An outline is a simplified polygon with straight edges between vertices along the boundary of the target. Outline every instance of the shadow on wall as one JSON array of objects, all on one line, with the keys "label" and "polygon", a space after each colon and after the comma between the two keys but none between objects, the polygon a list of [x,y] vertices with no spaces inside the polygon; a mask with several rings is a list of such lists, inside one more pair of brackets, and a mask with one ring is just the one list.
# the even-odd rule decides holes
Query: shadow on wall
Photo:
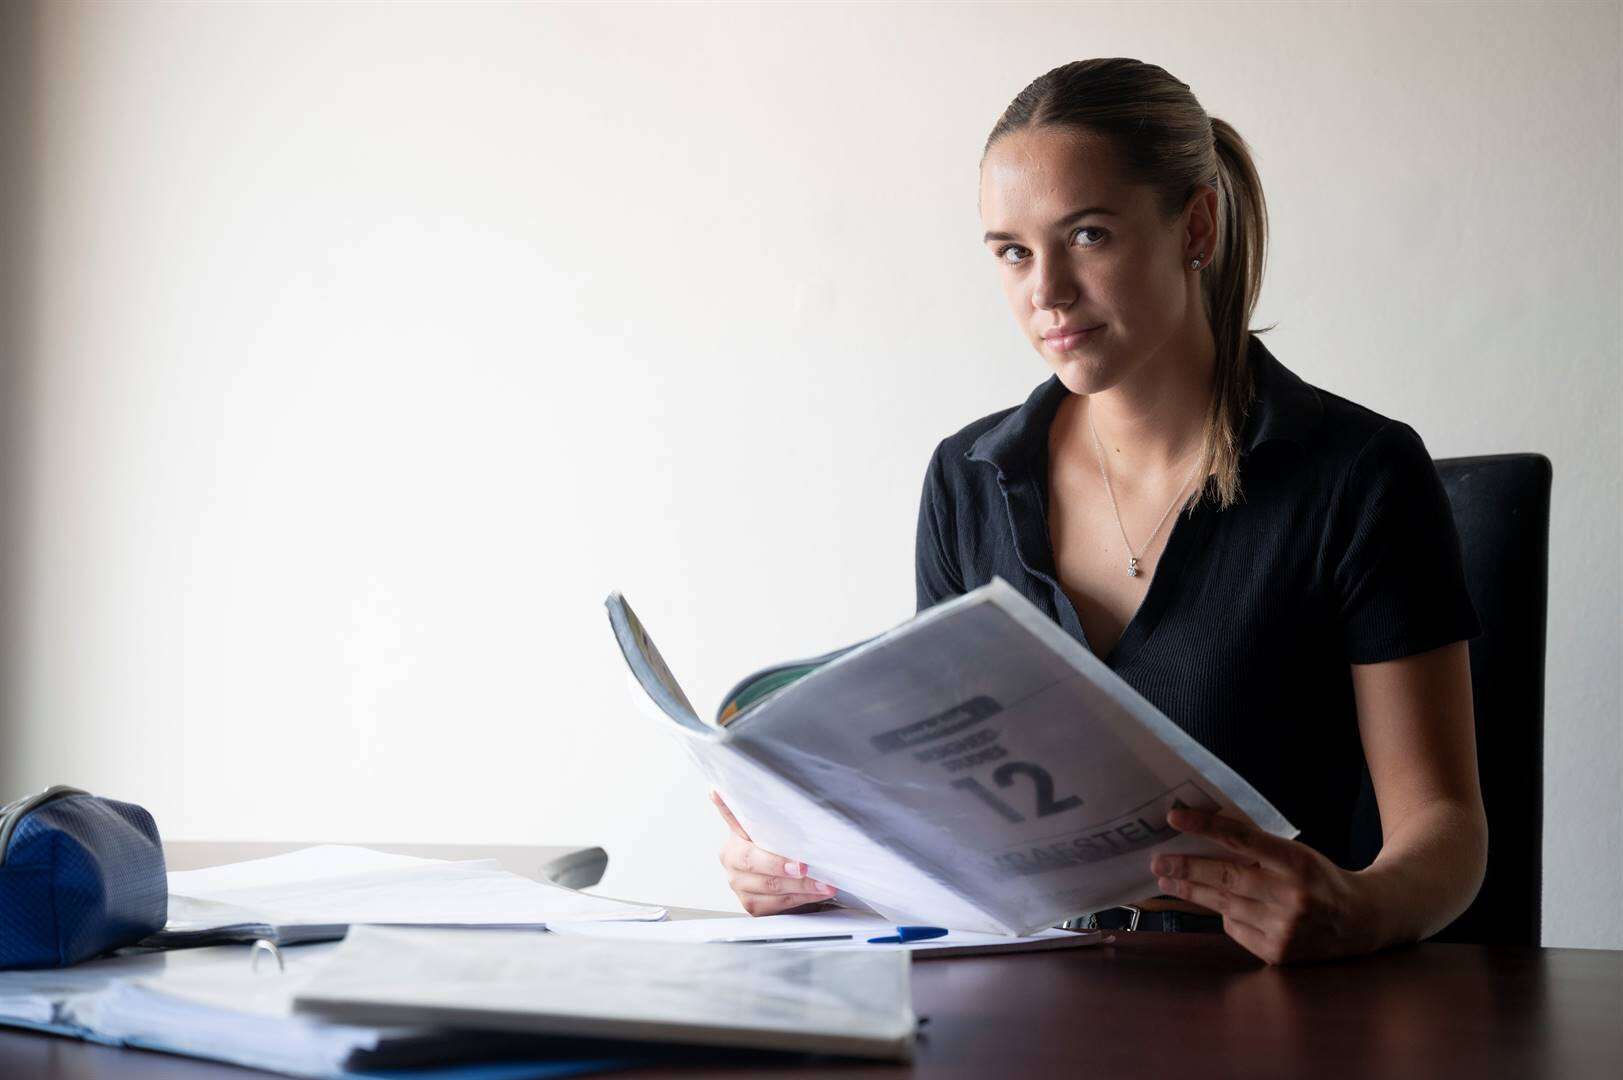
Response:
[{"label": "shadow on wall", "polygon": [[25,522],[30,384],[29,361],[34,333],[37,277],[36,183],[33,165],[38,132],[36,104],[40,97],[38,61],[44,4],[24,0],[0,4],[0,803],[14,795],[21,780],[11,769],[23,718],[19,715],[22,575],[27,531]]}]

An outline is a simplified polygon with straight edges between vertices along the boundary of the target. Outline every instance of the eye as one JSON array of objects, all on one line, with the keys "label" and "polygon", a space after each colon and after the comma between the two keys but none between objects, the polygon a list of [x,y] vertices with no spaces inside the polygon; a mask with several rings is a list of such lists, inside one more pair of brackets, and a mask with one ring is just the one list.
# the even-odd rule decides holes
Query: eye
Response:
[{"label": "eye", "polygon": [[[1089,249],[1099,247],[1110,233],[1101,227],[1083,226],[1073,230],[1072,236],[1084,232],[1100,234],[1100,239],[1082,246]],[[994,254],[998,260],[1008,265],[1019,265],[1025,261],[1024,259],[1012,261],[1006,258],[1006,253],[1012,250],[1026,251],[1021,245],[1011,244],[1006,244],[996,249]]]}]

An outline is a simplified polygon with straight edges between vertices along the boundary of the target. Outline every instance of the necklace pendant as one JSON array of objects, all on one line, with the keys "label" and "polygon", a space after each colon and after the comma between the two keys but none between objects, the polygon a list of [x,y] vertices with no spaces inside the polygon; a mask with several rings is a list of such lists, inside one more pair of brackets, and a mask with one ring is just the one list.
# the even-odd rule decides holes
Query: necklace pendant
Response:
[{"label": "necklace pendant", "polygon": [[1127,572],[1129,576],[1134,577],[1140,576],[1139,561],[1137,557],[1130,557]]}]

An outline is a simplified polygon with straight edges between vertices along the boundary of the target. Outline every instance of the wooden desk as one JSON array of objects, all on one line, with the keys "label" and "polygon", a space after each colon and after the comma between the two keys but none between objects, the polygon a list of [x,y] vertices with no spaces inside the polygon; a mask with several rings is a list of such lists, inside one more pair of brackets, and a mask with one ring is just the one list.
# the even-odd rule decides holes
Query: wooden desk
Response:
[{"label": "wooden desk", "polygon": [[[1623,1073],[1623,952],[1427,944],[1342,963],[1299,968],[1266,968],[1224,937],[1213,935],[1118,934],[1118,944],[1071,951],[941,960],[914,966],[915,1009],[929,1019],[911,1068],[820,1060],[771,1070],[799,1080],[825,1076],[842,1080],[912,1076],[962,1080],[1009,1077],[1246,1077],[1374,1078],[1497,1077],[1617,1080]],[[206,1062],[0,1029],[0,1077],[64,1080],[245,1080],[262,1074]],[[723,1068],[699,1065],[604,1074],[629,1080],[757,1076],[766,1071],[760,1063]]]}]

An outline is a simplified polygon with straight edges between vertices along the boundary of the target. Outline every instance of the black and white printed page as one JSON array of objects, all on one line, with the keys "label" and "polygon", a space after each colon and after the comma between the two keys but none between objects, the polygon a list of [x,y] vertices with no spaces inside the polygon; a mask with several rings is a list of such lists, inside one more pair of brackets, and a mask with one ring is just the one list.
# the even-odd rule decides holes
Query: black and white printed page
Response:
[{"label": "black and white printed page", "polygon": [[[999,580],[944,604],[801,680],[761,707],[726,743],[796,789],[813,793],[826,812],[869,840],[860,858],[799,829],[794,856],[817,866],[817,877],[843,888],[847,876],[871,884],[886,871],[871,852],[874,846],[915,868],[1007,933],[1028,933],[1068,917],[1156,894],[1151,851],[1216,852],[1211,842],[1172,830],[1165,815],[1175,804],[1221,810],[1283,837],[1298,831],[1252,786],[1179,728],[1005,582]],[[954,913],[920,900],[909,904],[909,915],[951,926]]]}]

